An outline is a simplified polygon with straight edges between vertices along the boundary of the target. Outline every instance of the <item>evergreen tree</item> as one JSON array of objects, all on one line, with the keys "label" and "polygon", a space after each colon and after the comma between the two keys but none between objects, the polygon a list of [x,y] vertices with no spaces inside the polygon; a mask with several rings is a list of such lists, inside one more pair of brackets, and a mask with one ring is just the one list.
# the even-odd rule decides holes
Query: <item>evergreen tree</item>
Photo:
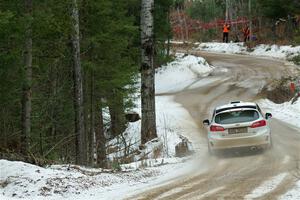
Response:
[{"label": "evergreen tree", "polygon": [[21,122],[20,124],[21,116],[21,99],[22,77],[23,71],[21,70],[23,66],[23,61],[22,52],[24,48],[24,36],[23,38],[25,20],[22,13],[24,13],[24,4],[8,1],[0,3],[0,100],[1,104],[0,113],[0,150],[5,152],[7,147],[11,151],[20,151],[20,140]]},{"label": "evergreen tree", "polygon": [[[71,17],[74,1],[46,0],[32,1],[32,12],[25,18],[24,1],[5,1],[0,4],[0,98],[1,103],[0,114],[0,152],[19,152],[22,144],[27,144],[23,152],[30,151],[30,156],[25,158],[30,162],[38,162],[35,158],[48,159],[61,162],[75,163],[77,158],[78,163],[86,164],[84,156],[88,155],[89,165],[94,165],[94,154],[98,166],[104,166],[106,161],[106,143],[108,138],[104,136],[105,125],[103,118],[103,108],[108,108],[111,116],[109,136],[116,137],[120,135],[126,127],[125,113],[134,106],[132,102],[132,94],[136,92],[135,88],[140,62],[140,36],[139,32],[140,14],[140,0],[125,1],[121,0],[111,1],[106,0],[98,1],[82,0],[77,2],[80,15],[78,23],[80,29],[74,36],[74,23],[76,19]],[[168,23],[168,11],[173,1],[156,1],[156,14],[154,20],[158,27],[154,30],[156,46],[156,64],[163,62],[165,55],[165,42],[170,35],[170,27]],[[81,126],[86,134],[76,139],[75,117],[79,118],[78,109],[73,103],[79,98],[74,98],[73,69],[74,60],[80,60],[82,68],[82,89],[83,99],[80,117],[84,116],[84,120],[81,119]],[[22,132],[22,97],[23,91],[30,91],[31,97],[30,136],[25,141]],[[33,39],[31,48],[32,54],[32,80],[28,79],[24,62],[26,55],[24,46],[29,38]],[[77,151],[79,146],[78,139],[88,142],[80,147],[81,151]],[[81,51],[74,54],[74,47],[80,47]],[[31,34],[27,34],[26,30],[31,30]]]},{"label": "evergreen tree", "polygon": [[25,36],[24,59],[24,70],[23,68],[24,77],[22,91],[22,124],[21,147],[21,152],[25,155],[27,155],[27,152],[30,151],[29,146],[30,148],[31,126],[31,117],[32,103],[31,99],[32,95],[32,88],[31,90],[32,84],[32,8],[33,10],[32,0],[26,0],[24,8],[25,12],[26,23],[25,28]]},{"label": "evergreen tree", "polygon": [[72,7],[72,35],[71,33],[72,41],[73,60],[74,86],[74,101],[75,119],[75,123],[76,145],[76,163],[78,164],[85,165],[87,160],[86,159],[87,154],[86,150],[86,138],[84,126],[83,99],[83,77],[82,73],[81,64],[80,51],[81,53],[80,45],[79,14],[79,10],[77,0],[73,0]]},{"label": "evergreen tree", "polygon": [[[155,51],[155,58],[154,62],[155,66],[160,66],[164,63],[170,60],[170,45],[169,43],[171,39],[172,35],[172,30],[170,22],[170,15],[171,9],[173,5],[173,0],[156,0],[154,5],[155,9],[154,16],[154,25],[155,23],[154,29]],[[167,45],[166,41],[168,41]]]},{"label": "evergreen tree", "polygon": [[294,13],[292,12],[294,5],[294,1],[292,0],[259,0],[259,4],[260,4],[263,15],[269,18],[273,19],[277,19],[286,17]]}]

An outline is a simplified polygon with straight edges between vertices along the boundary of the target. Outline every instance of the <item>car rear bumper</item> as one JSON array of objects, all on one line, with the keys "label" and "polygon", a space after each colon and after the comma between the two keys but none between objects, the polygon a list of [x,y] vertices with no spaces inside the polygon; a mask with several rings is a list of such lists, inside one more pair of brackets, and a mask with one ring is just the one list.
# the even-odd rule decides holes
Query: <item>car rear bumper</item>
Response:
[{"label": "car rear bumper", "polygon": [[271,143],[270,133],[265,133],[265,134],[261,134],[252,136],[243,137],[223,138],[209,138],[209,141],[210,149],[215,150],[228,149],[232,148],[245,147],[260,147],[264,148],[268,147]]}]

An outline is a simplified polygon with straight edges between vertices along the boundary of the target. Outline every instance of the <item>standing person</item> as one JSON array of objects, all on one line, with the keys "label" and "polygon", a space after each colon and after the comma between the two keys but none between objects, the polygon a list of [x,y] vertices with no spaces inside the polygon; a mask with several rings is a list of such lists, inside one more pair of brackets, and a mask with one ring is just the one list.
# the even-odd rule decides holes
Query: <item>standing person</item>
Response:
[{"label": "standing person", "polygon": [[244,27],[242,31],[244,36],[244,42],[246,42],[250,40],[250,30],[248,25],[245,27]]},{"label": "standing person", "polygon": [[229,43],[228,42],[229,33],[230,29],[230,25],[226,22],[223,27],[223,42]]}]

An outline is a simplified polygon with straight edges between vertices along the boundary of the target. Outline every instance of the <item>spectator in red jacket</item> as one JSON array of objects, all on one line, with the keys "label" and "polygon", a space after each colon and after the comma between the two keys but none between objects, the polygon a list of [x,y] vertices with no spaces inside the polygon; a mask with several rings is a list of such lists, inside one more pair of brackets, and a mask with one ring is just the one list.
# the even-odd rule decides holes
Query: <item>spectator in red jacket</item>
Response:
[{"label": "spectator in red jacket", "polygon": [[244,42],[246,42],[250,40],[250,30],[247,24],[246,28],[245,26],[242,31],[244,36]]}]

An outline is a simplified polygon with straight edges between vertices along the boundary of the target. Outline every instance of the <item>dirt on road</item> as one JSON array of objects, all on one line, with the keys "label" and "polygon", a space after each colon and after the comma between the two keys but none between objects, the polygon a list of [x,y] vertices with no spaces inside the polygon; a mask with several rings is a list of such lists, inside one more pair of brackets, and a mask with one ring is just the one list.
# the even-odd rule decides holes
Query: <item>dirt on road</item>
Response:
[{"label": "dirt on road", "polygon": [[221,104],[229,102],[233,100],[255,101],[261,98],[257,95],[265,85],[269,84],[272,80],[293,74],[293,68],[286,65],[283,61],[252,57],[250,56],[217,54],[200,52],[193,53],[203,57],[216,68],[210,76],[201,79],[199,83],[204,82],[208,84],[199,84],[176,94],[175,101],[181,104],[184,108],[188,110],[198,127],[194,137],[198,144],[194,145],[200,148],[195,155],[199,161],[199,166],[204,163],[208,166],[206,171],[202,173],[193,172],[172,182],[165,184],[136,196],[130,199],[190,199],[226,199],[230,200],[237,199],[276,199],[293,187],[298,179],[300,154],[300,130],[297,128],[275,119],[270,120],[273,142],[273,148],[265,152],[242,151],[238,152],[229,152],[221,156],[216,157],[208,155],[206,145],[206,131],[201,123],[203,119],[209,118],[214,107]]}]

